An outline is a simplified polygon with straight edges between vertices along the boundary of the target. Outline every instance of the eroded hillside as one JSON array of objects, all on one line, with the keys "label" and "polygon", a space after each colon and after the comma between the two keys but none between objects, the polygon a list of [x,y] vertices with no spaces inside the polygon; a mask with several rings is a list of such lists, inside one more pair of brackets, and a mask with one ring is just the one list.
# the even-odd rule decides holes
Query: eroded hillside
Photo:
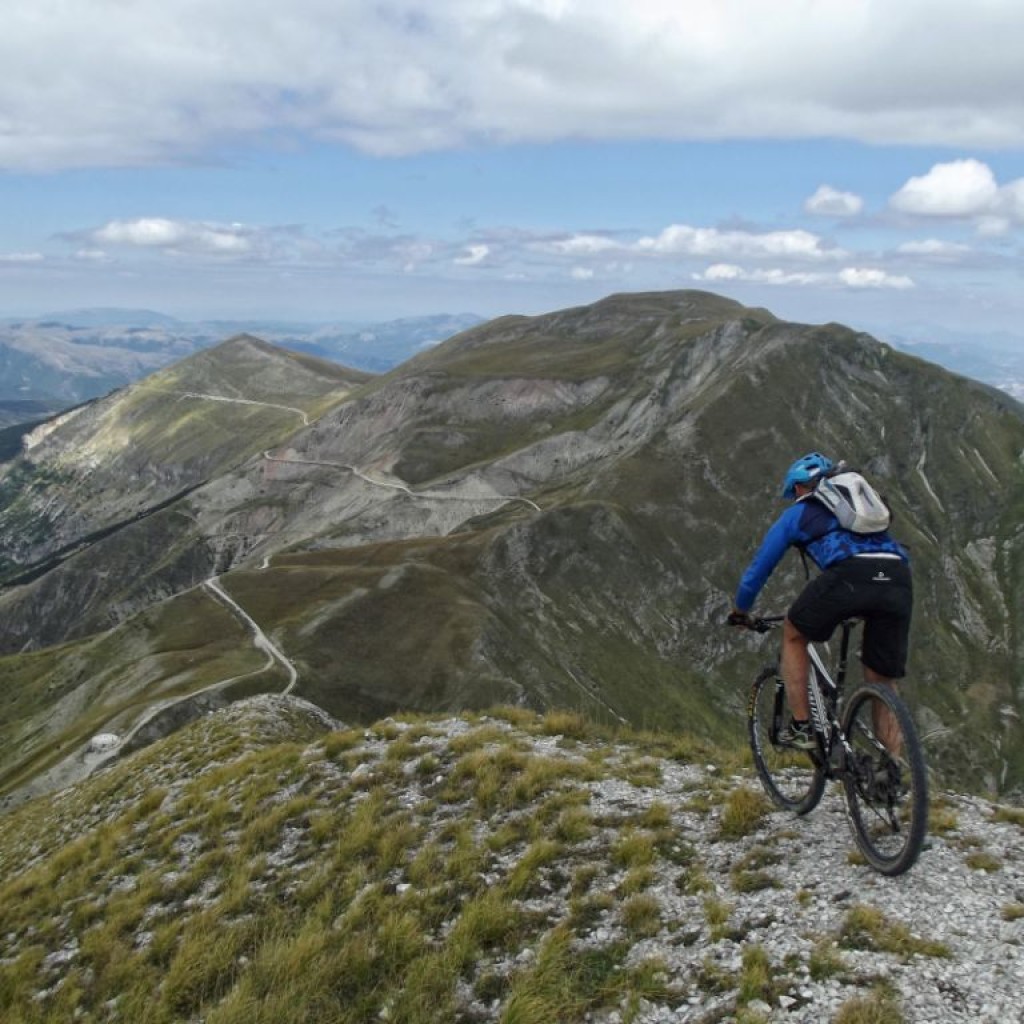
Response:
[{"label": "eroded hillside", "polygon": [[[895,532],[912,547],[918,593],[912,671],[906,690],[926,737],[930,761],[943,777],[975,789],[1006,793],[1024,782],[1024,746],[1019,709],[1024,416],[1013,400],[836,325],[795,325],[704,292],[615,296],[589,307],[533,318],[507,317],[473,329],[308,414],[311,419],[152,515],[0,596],[7,650],[71,641],[79,648],[102,624],[130,628],[140,644],[135,659],[183,648],[191,653],[173,683],[181,690],[206,685],[208,628],[189,611],[195,630],[165,634],[184,591],[211,573],[296,665],[301,692],[341,718],[369,720],[397,709],[454,710],[512,702],[540,709],[566,706],[605,721],[650,725],[722,739],[738,735],[748,680],[770,653],[721,628],[735,582],[763,530],[779,510],[778,479],[795,454],[819,448],[869,471],[896,510]],[[44,694],[60,670],[43,649],[6,660]],[[764,593],[764,610],[780,610],[801,582],[796,558]],[[41,715],[42,701],[24,720],[28,746],[57,742]],[[150,627],[132,625],[157,599],[166,602]],[[280,688],[280,673],[270,670],[247,685]],[[204,591],[187,598],[213,607],[214,596]],[[246,407],[219,403],[218,412],[235,414]],[[62,677],[60,693],[73,693],[76,685]]]}]

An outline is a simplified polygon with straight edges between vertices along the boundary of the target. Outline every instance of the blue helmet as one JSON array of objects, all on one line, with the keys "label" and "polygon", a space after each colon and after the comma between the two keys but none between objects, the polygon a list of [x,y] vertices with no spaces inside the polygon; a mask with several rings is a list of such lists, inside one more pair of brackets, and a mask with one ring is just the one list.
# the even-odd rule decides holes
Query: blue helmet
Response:
[{"label": "blue helmet", "polygon": [[797,484],[809,484],[821,476],[829,472],[834,466],[832,460],[818,452],[812,452],[795,461],[788,470],[783,483],[782,496],[789,499],[795,497],[795,488]]}]

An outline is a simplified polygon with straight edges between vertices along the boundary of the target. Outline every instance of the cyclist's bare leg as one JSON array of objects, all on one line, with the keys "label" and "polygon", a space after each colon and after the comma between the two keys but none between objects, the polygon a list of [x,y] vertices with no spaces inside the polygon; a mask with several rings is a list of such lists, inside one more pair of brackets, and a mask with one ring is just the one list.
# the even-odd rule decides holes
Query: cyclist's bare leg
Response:
[{"label": "cyclist's bare leg", "polygon": [[[873,705],[873,726],[878,737],[894,757],[900,757],[902,750],[902,735],[895,717],[887,706],[875,701]],[[883,676],[865,665],[862,665],[865,682],[887,685],[895,691],[897,689],[895,681],[891,678]]]},{"label": "cyclist's bare leg", "polygon": [[786,690],[787,699],[793,718],[806,722],[810,717],[808,689],[809,658],[807,649],[808,641],[786,617],[783,623],[783,637],[780,659],[780,667]]}]

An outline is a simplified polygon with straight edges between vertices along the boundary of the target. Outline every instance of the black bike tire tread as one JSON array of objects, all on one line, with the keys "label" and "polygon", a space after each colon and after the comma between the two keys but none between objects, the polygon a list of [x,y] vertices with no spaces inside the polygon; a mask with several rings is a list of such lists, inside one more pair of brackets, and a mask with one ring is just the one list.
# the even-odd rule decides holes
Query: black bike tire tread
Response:
[{"label": "black bike tire tread", "polygon": [[791,800],[784,795],[773,780],[771,771],[760,755],[756,738],[758,697],[758,691],[770,682],[774,684],[778,674],[776,666],[769,665],[764,668],[752,684],[748,716],[748,738],[756,770],[765,791],[775,804],[781,808],[801,816],[805,815],[814,809],[820,803],[826,787],[826,780],[823,768],[819,764],[813,767],[809,788],[801,800]]},{"label": "black bike tire tread", "polygon": [[885,857],[880,855],[862,828],[862,816],[854,807],[859,808],[861,799],[852,778],[844,777],[843,784],[849,818],[857,846],[874,869],[888,876],[903,874],[913,866],[922,850],[927,830],[928,802],[928,782],[922,747],[908,707],[897,692],[882,684],[866,683],[857,688],[846,702],[842,725],[843,732],[848,735],[851,723],[859,703],[867,696],[881,700],[895,713],[903,738],[904,748],[902,759],[908,764],[912,777],[912,790],[911,829],[906,842],[897,856]]}]

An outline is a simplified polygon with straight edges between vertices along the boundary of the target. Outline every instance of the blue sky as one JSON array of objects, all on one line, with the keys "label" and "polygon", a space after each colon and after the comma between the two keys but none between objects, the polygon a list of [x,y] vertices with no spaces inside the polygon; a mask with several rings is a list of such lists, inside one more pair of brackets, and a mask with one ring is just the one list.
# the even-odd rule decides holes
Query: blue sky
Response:
[{"label": "blue sky", "polygon": [[0,315],[29,315],[81,306],[146,307],[186,318],[380,319],[438,312],[533,313],[589,302],[612,292],[695,287],[717,291],[797,321],[839,321],[883,333],[917,325],[1023,334],[1022,249],[1024,229],[1024,6],[1015,0],[788,0],[672,0],[288,0],[42,0],[5,14],[0,91]]}]

